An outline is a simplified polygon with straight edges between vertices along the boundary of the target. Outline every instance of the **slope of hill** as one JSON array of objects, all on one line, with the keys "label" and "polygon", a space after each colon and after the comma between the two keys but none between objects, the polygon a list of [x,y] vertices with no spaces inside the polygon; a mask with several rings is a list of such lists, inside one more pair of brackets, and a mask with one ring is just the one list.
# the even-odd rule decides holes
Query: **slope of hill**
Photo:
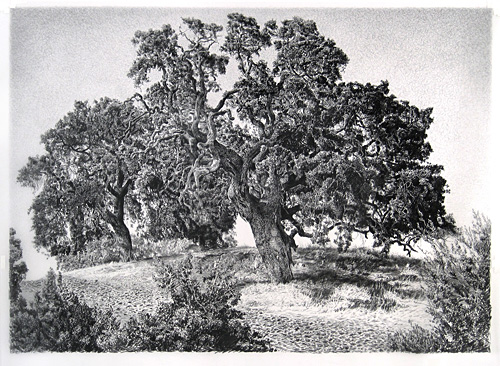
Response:
[{"label": "slope of hill", "polygon": [[[286,285],[272,284],[266,278],[262,264],[254,248],[234,248],[222,250],[193,253],[194,259],[203,263],[204,268],[221,266],[235,278],[241,291],[241,298],[237,306],[245,315],[245,320],[254,329],[270,339],[272,346],[279,351],[304,352],[347,352],[388,351],[387,337],[395,331],[409,328],[413,323],[428,328],[431,324],[431,318],[426,311],[426,301],[417,270],[420,261],[399,257],[382,258],[365,250],[360,250],[339,254],[334,249],[322,248],[303,248],[296,252],[294,270],[295,280]],[[111,309],[123,322],[142,311],[152,312],[160,302],[169,300],[169,294],[156,286],[154,279],[155,266],[153,259],[137,262],[109,264],[62,273],[64,283],[90,305]],[[41,285],[41,281],[27,282],[23,286],[23,292],[28,299]],[[161,258],[165,262],[178,260],[182,255]]]}]

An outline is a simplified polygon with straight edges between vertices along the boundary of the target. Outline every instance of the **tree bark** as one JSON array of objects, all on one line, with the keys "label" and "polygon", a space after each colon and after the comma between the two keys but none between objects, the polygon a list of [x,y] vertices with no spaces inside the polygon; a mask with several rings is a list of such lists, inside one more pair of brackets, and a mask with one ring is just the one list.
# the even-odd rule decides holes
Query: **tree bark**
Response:
[{"label": "tree bark", "polygon": [[278,283],[287,283],[294,279],[291,268],[292,260],[291,248],[293,239],[286,234],[281,223],[281,213],[272,205],[267,205],[264,203],[251,203],[250,208],[251,213],[247,219],[251,227],[258,250],[272,280]]},{"label": "tree bark", "polygon": [[125,252],[124,260],[128,262],[132,259],[132,241],[130,232],[124,221],[124,207],[125,197],[128,192],[128,188],[132,181],[129,179],[123,186],[123,173],[120,168],[118,172],[117,186],[114,189],[108,182],[107,189],[115,197],[114,204],[114,214],[108,210],[106,210],[107,218],[115,233],[122,242]]},{"label": "tree bark", "polygon": [[120,219],[118,216],[107,210],[107,217],[108,221],[111,225],[117,236],[122,242],[123,247],[125,252],[124,260],[128,262],[132,259],[132,241],[130,232],[123,219],[123,217]]}]

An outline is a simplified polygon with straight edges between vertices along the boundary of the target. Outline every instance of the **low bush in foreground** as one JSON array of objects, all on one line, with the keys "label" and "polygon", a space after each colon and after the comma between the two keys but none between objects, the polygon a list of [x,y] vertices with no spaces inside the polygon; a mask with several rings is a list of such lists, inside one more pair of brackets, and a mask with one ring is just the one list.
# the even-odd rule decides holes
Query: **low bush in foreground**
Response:
[{"label": "low bush in foreground", "polygon": [[491,315],[490,290],[490,264],[491,224],[489,220],[475,212],[473,226],[462,230],[457,239],[450,245],[444,240],[436,241],[434,248],[434,258],[425,261],[422,267],[423,276],[428,290],[428,296],[430,303],[430,313],[434,317],[435,325],[433,329],[427,330],[417,327],[406,333],[397,333],[390,340],[392,349],[396,351],[417,352],[489,352],[490,348],[489,336]]},{"label": "low bush in foreground", "polygon": [[[112,312],[89,307],[74,294],[65,288],[61,276],[57,277],[52,269],[48,274],[43,286],[30,304],[20,295],[11,301],[11,321],[10,326],[11,352],[111,352],[168,351],[269,351],[269,344],[242,322],[242,313],[234,308],[240,297],[233,284],[225,273],[214,267],[211,271],[197,266],[198,270],[193,269],[192,260],[189,258],[179,263],[171,265],[158,264],[157,284],[171,294],[171,301],[160,305],[156,312],[152,314],[144,313],[120,325]],[[11,276],[11,285],[19,290],[20,282],[17,277]]]},{"label": "low bush in foreground", "polygon": [[234,284],[220,271],[216,270],[204,272],[194,270],[191,257],[179,263],[158,265],[156,279],[160,287],[169,291],[172,297],[172,302],[162,304],[155,314],[144,314],[130,321],[124,329],[124,338],[127,342],[125,346],[127,350],[136,351],[264,351],[269,350],[268,344],[247,326],[242,323],[242,313],[234,308],[239,298],[239,293],[235,291]]},{"label": "low bush in foreground", "polygon": [[106,350],[106,341],[118,328],[118,323],[110,312],[103,312],[92,308],[81,302],[75,294],[64,289],[61,279],[57,280],[54,271],[49,271],[42,290],[36,294],[33,302],[28,305],[22,296],[15,302],[11,304],[11,319],[10,328],[11,350],[15,352],[41,352],[45,351],[60,352],[101,352]]}]

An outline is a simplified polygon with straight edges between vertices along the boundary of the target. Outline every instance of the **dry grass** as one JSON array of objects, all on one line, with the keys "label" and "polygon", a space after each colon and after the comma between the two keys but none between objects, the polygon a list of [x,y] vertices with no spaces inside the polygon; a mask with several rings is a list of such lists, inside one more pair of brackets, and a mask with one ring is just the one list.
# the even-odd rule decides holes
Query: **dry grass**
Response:
[{"label": "dry grass", "polygon": [[335,249],[321,248],[309,248],[298,251],[294,270],[295,280],[288,284],[253,283],[243,287],[239,308],[244,311],[262,311],[279,315],[314,316],[331,319],[356,319],[360,322],[373,323],[381,322],[391,329],[397,330],[410,328],[411,324],[417,324],[425,328],[431,327],[431,317],[426,311],[427,306],[423,286],[418,272],[419,260],[398,257],[383,258],[370,251],[360,249],[340,254]]},{"label": "dry grass", "polygon": [[[432,317],[425,311],[427,305],[418,271],[419,261],[400,257],[383,258],[365,249],[357,249],[340,255],[334,248],[312,248],[300,249],[295,255],[296,264],[293,269],[295,280],[287,284],[273,284],[268,281],[264,268],[255,249],[249,248],[232,248],[234,249],[195,253],[194,258],[198,264],[200,271],[219,270],[231,273],[241,291],[241,298],[237,307],[244,312],[261,312],[272,315],[288,316],[299,318],[312,316],[335,320],[354,319],[361,324],[376,324],[396,330],[408,329],[413,323],[429,329]],[[110,286],[115,293],[105,301],[133,296],[141,288],[154,288],[154,266],[152,260],[128,263],[114,263],[68,272],[62,275],[82,280],[92,288],[84,289],[86,298],[98,297],[99,286]],[[164,262],[175,260],[183,256],[163,258]],[[34,284],[25,286],[33,291]]]}]

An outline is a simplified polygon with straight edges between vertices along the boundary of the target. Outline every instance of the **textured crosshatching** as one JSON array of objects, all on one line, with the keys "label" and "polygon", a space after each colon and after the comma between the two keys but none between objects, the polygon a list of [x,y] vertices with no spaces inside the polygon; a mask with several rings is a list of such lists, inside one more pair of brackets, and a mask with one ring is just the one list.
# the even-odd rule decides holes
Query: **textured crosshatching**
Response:
[{"label": "textured crosshatching", "polygon": [[[469,221],[469,212],[483,205],[484,168],[475,157],[485,154],[489,100],[491,11],[470,9],[345,10],[277,10],[101,9],[15,9],[12,18],[12,141],[27,140],[27,150],[12,145],[13,192],[20,204],[12,206],[11,252],[19,259],[11,263],[11,352],[231,351],[242,352],[489,352],[490,315],[490,220],[478,213]],[[25,258],[31,270],[32,247],[46,253],[58,264],[59,276],[52,271],[44,278],[26,278],[17,234],[25,245]],[[477,112],[472,123],[463,105],[464,90],[475,89]],[[41,97],[23,110],[20,103],[38,89]],[[455,139],[458,130],[468,134],[466,145]],[[477,180],[463,180],[465,165]],[[251,236],[254,246],[245,246],[245,235]]]}]

